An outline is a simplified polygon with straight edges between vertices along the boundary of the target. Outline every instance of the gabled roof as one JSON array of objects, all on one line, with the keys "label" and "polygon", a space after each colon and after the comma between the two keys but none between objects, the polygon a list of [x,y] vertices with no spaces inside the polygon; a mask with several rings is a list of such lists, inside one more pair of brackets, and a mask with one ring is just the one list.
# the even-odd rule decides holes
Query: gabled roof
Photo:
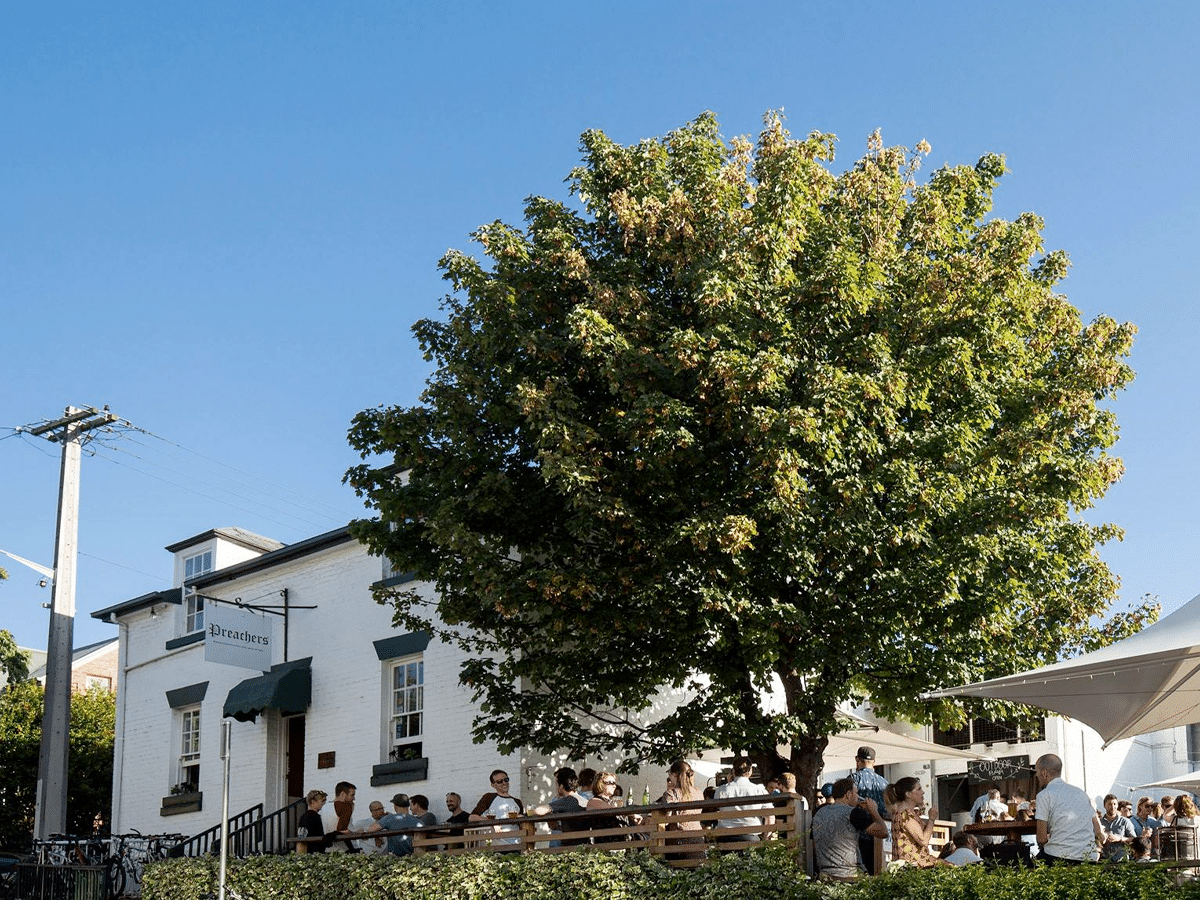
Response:
[{"label": "gabled roof", "polygon": [[249,573],[260,571],[328,548],[338,544],[357,540],[350,534],[349,525],[288,545],[282,545],[277,549],[238,564],[209,572],[190,580],[186,583],[193,588],[233,580]]},{"label": "gabled roof", "polygon": [[268,552],[284,547],[284,543],[237,527],[221,527],[206,531],[165,547],[167,551],[172,553],[217,537],[236,543],[251,549]]},{"label": "gabled roof", "polygon": [[135,598],[92,612],[91,617],[115,624],[115,617],[127,614],[162,603],[172,603],[178,605],[182,603],[182,591],[179,587],[160,591],[153,591]]},{"label": "gabled roof", "polygon": [[[200,587],[236,579],[247,574],[264,570],[345,542],[355,541],[347,525],[326,533],[289,545],[279,545],[276,549],[240,563],[207,573],[187,581],[189,587]],[[154,591],[91,613],[92,618],[115,623],[117,617],[162,603],[182,604],[182,590],[177,588],[160,591]],[[205,534],[213,535],[226,529],[215,529]],[[179,547],[187,546],[189,542],[173,545]]]},{"label": "gabled roof", "polygon": [[[118,638],[114,637],[75,648],[72,652],[71,660],[73,668],[84,660],[98,651],[106,650],[118,642]],[[46,663],[43,663],[35,669],[30,669],[29,675],[30,679],[40,679],[46,675]]]}]

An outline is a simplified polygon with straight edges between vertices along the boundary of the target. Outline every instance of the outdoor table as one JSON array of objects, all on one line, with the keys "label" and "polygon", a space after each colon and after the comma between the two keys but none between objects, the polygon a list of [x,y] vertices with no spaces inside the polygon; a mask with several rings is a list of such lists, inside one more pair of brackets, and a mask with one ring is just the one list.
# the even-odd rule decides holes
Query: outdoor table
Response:
[{"label": "outdoor table", "polygon": [[1030,819],[1024,821],[1014,820],[997,820],[986,822],[968,824],[962,827],[968,834],[1001,837],[1010,842],[1020,842],[1023,836],[1036,835],[1036,820]]}]

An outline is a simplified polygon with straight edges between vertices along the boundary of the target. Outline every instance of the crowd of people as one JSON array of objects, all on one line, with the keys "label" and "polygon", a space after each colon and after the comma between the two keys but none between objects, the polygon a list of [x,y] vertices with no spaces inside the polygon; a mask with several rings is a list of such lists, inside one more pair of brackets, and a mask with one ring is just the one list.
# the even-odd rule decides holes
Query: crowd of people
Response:
[{"label": "crowd of people", "polygon": [[[1103,810],[1097,810],[1085,792],[1062,779],[1062,760],[1052,753],[1038,758],[1034,771],[1039,790],[1031,800],[1017,790],[1006,799],[994,785],[977,798],[969,813],[974,822],[1035,822],[1032,846],[1007,842],[995,845],[993,858],[1031,861],[1034,857],[1047,863],[1074,865],[1093,860],[1149,862],[1159,857],[1164,829],[1200,826],[1200,815],[1190,795],[1139,798],[1137,805],[1110,794],[1103,799]],[[893,861],[918,867],[959,866],[983,862],[987,838],[960,829],[935,856],[930,846],[938,809],[926,805],[923,787],[917,778],[902,778],[884,788],[881,801],[866,796],[853,776],[824,786],[812,824],[817,869],[822,878],[837,881],[852,880],[872,870],[875,840],[891,836]],[[869,747],[859,751],[858,777],[873,757]]]},{"label": "crowd of people", "polygon": [[[347,781],[336,784],[332,808],[324,791],[309,791],[296,833],[315,851],[412,854],[412,831],[441,824],[448,834],[462,836],[467,827],[486,828],[493,850],[521,849],[520,824],[508,820],[528,815],[541,817],[552,833],[548,847],[623,842],[645,821],[636,811],[615,812],[631,804],[614,772],[562,767],[555,772],[555,796],[530,809],[512,793],[509,773],[497,768],[489,777],[490,787],[467,812],[457,791],[446,794],[447,818],[439,823],[425,795],[394,794],[389,813],[380,799],[369,802],[369,818],[354,819],[356,787]],[[817,873],[823,878],[840,882],[875,873],[876,841],[890,837],[893,861],[922,868],[982,863],[981,844],[990,839],[959,830],[937,855],[930,849],[938,810],[927,802],[920,779],[906,776],[891,784],[874,770],[875,751],[865,746],[858,749],[855,771],[821,788],[811,826]],[[969,816],[975,821],[1034,821],[1037,859],[1073,865],[1093,859],[1151,861],[1159,856],[1164,827],[1199,825],[1200,814],[1189,795],[1139,798],[1136,806],[1109,793],[1098,811],[1084,792],[1062,780],[1062,760],[1050,753],[1038,759],[1034,770],[1039,790],[1031,800],[1017,790],[1006,799],[994,785],[976,799]],[[670,859],[703,858],[707,841],[703,828],[730,829],[730,833],[709,835],[717,844],[741,846],[773,836],[778,803],[764,802],[765,794],[795,795],[796,779],[789,772],[766,779],[765,786],[752,782],[750,761],[740,757],[719,784],[700,789],[690,763],[678,759],[667,772],[664,792],[653,798],[647,785],[641,803],[667,804],[666,842]],[[714,799],[731,812],[716,821],[701,821],[697,804]]]},{"label": "crowd of people", "polygon": [[[563,767],[555,771],[555,796],[531,809],[510,793],[511,779],[507,772],[496,768],[489,777],[490,787],[468,813],[462,806],[461,794],[450,792],[445,799],[449,815],[443,823],[429,810],[429,799],[425,795],[398,793],[391,798],[392,812],[387,812],[381,800],[369,802],[370,819],[355,819],[356,786],[347,781],[336,784],[331,809],[326,791],[312,790],[306,796],[306,809],[298,820],[297,833],[311,852],[385,852],[404,857],[413,853],[412,830],[437,825],[450,826],[448,834],[462,836],[466,827],[489,827],[492,849],[519,848],[518,824],[506,821],[528,814],[538,816],[564,815],[568,819],[547,821],[552,833],[572,832],[568,837],[550,839],[548,846],[613,843],[628,840],[629,828],[643,823],[643,817],[635,813],[615,814],[611,811],[632,804],[613,772]],[[750,781],[752,767],[748,759],[735,759],[730,777],[714,788],[698,789],[691,765],[679,759],[667,771],[665,791],[652,799],[647,785],[642,802],[678,805],[713,799],[733,800],[758,796],[772,791]],[[770,837],[774,821],[773,804],[749,801],[723,805],[739,814],[710,824],[740,831],[717,840],[742,844]],[[680,859],[704,854],[702,823],[684,807],[668,813],[668,839],[671,858]],[[795,778],[789,774],[773,785],[773,792],[794,792]],[[374,832],[401,832],[371,837]]]}]

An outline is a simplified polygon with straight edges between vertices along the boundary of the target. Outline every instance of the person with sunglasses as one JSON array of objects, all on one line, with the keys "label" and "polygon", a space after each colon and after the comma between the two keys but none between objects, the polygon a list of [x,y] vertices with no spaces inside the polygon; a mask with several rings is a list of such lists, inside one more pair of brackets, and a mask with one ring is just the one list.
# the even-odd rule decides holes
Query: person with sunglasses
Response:
[{"label": "person with sunglasses", "polygon": [[[490,780],[493,790],[484,794],[477,803],[469,817],[469,821],[473,823],[502,820],[523,815],[524,807],[521,800],[510,795],[510,780],[508,772],[498,769],[491,773]],[[519,840],[515,838],[500,838],[492,840],[494,845],[505,845],[518,844]],[[507,826],[496,826],[495,831],[517,831],[515,824]]]},{"label": "person with sunglasses", "polygon": [[[592,786],[593,797],[588,801],[586,809],[593,810],[620,808],[624,805],[617,797],[617,778],[613,772],[598,772]],[[598,815],[586,820],[588,827],[593,830],[603,830],[640,824],[642,820],[639,815]],[[625,842],[631,838],[627,833],[615,835],[599,835],[592,838],[594,844]]]}]

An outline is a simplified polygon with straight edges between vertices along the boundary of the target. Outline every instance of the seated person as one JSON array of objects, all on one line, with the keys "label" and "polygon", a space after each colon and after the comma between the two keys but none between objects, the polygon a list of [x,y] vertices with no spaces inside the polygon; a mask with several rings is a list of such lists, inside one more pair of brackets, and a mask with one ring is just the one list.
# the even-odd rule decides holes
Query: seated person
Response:
[{"label": "seated person", "polygon": [[[533,808],[532,813],[536,815],[548,815],[552,813],[580,812],[584,809],[587,801],[582,798],[577,790],[578,785],[576,772],[571,768],[564,767],[555,771],[556,785],[556,796],[546,804]],[[569,831],[578,831],[584,829],[584,822],[581,818],[569,820],[565,823],[556,821],[550,823],[551,833],[560,833],[564,830]],[[565,840],[556,839],[549,842],[548,847],[571,846],[586,843],[585,838],[573,838]]]},{"label": "seated person", "polygon": [[947,862],[955,866],[962,866],[984,862],[978,851],[979,846],[975,836],[961,830],[953,835],[952,842],[949,846],[953,848],[951,852],[942,857]]},{"label": "seated person", "polygon": [[[391,799],[395,812],[382,817],[369,827],[368,831],[389,831],[422,827],[422,822],[410,814],[410,800],[407,794],[398,793]],[[387,838],[386,851],[398,857],[410,856],[414,851],[411,834],[391,835]]]}]

